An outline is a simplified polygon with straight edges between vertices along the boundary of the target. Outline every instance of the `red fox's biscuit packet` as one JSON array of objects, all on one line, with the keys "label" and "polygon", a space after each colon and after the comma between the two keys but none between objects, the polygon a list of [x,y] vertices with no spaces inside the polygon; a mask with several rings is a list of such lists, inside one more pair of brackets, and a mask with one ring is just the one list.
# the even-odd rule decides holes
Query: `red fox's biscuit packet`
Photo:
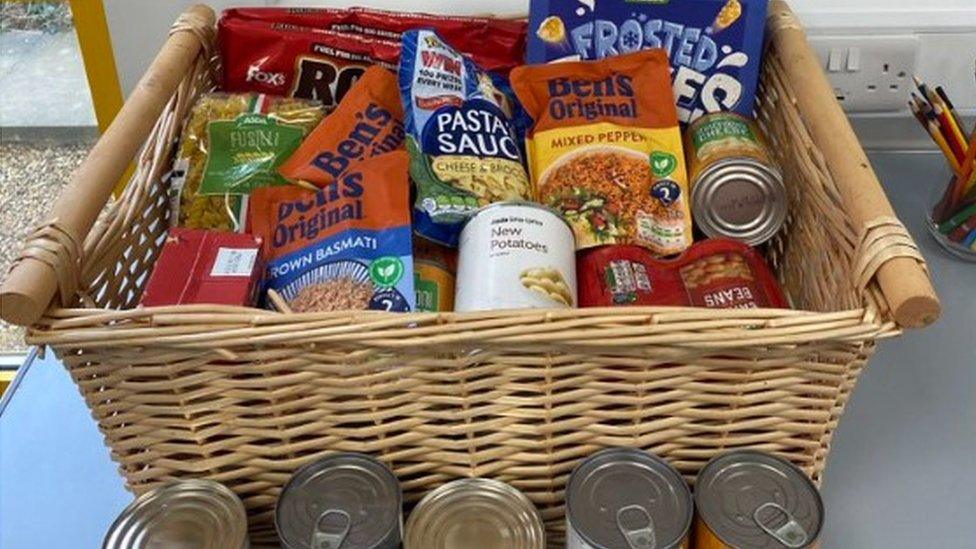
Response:
[{"label": "red fox's biscuit packet", "polygon": [[375,66],[368,69],[347,93],[337,109],[316,127],[287,161],[279,167],[279,173],[287,179],[294,181],[305,181],[321,187],[334,181],[350,168],[367,159],[402,148],[405,137],[403,122],[403,113],[396,76],[382,67]]},{"label": "red fox's biscuit packet", "polygon": [[455,48],[471,57],[480,66],[488,70],[504,73],[523,63],[526,44],[527,24],[525,20],[501,19],[487,17],[455,16],[400,12],[359,7],[347,9],[333,8],[300,8],[255,7],[251,8],[233,8],[224,11],[223,17],[289,24],[385,39],[399,42],[405,31],[417,28],[428,28],[436,31]]},{"label": "red fox's biscuit packet", "polygon": [[222,65],[222,88],[229,92],[255,92],[320,100],[327,111],[334,109],[346,93],[369,66],[378,65],[394,70],[399,62],[400,46],[398,42],[370,38],[359,35],[253,20],[222,18],[218,28],[218,42]]}]

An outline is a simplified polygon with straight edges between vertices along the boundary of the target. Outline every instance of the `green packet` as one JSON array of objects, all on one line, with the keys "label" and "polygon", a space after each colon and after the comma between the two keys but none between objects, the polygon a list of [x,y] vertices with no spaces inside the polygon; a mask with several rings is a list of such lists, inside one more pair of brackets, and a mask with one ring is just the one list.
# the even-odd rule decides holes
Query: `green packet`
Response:
[{"label": "green packet", "polygon": [[205,195],[248,194],[257,187],[288,184],[287,180],[277,173],[277,169],[298,147],[304,136],[304,131],[301,127],[278,121],[272,116],[263,114],[247,113],[230,120],[219,120],[210,122],[208,128],[210,153],[207,158],[199,193]]},{"label": "green packet", "polygon": [[170,190],[172,208],[177,226],[200,229],[241,230],[249,194],[256,188],[287,184],[287,180],[276,171],[297,149],[305,136],[321,122],[324,112],[319,101],[254,94],[213,93],[202,95],[194,106],[182,136]]}]

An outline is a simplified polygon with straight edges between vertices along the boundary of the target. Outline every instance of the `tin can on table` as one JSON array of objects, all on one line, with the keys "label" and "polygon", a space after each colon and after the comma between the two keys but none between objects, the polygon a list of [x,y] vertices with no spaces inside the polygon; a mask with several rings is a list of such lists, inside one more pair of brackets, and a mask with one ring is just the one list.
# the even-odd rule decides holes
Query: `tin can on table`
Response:
[{"label": "tin can on table", "polygon": [[414,263],[415,285],[417,296],[417,311],[426,312],[445,312],[454,310],[455,276],[457,268],[457,251],[414,236]]},{"label": "tin can on table", "polygon": [[275,507],[275,526],[283,547],[287,549],[336,549],[340,547],[353,547],[364,549],[394,549],[400,546],[402,527],[402,492],[396,477],[387,467],[375,459],[361,454],[341,453],[307,464],[295,472],[283,489]]},{"label": "tin can on table", "polygon": [[455,306],[456,311],[475,311],[532,308],[571,308],[577,305],[577,291],[575,265],[575,241],[571,227],[560,215],[542,205],[525,202],[498,202],[482,208],[470,219],[461,232]]},{"label": "tin can on table", "polygon": [[543,524],[536,509],[526,496],[508,484],[493,480],[480,478],[471,478],[450,482],[427,494],[418,504],[410,515],[405,530],[404,549],[542,549],[545,545]]},{"label": "tin can on table", "polygon": [[167,547],[192,547],[196,549],[245,549],[249,546],[245,510],[239,498],[226,486],[210,480],[196,479],[169,483],[141,495],[126,507],[110,527],[103,541],[103,549],[133,549]]},{"label": "tin can on table", "polygon": [[693,513],[692,496],[687,484],[678,472],[664,460],[640,450],[628,448],[611,448],[594,454],[579,464],[570,476],[566,490],[567,549],[666,549],[687,548]]},{"label": "tin can on table", "polygon": [[795,549],[816,547],[824,518],[823,504],[817,489],[806,475],[792,464],[778,457],[752,450],[741,450],[724,454],[712,459],[700,472],[696,483],[695,500],[697,511],[694,531],[695,549]]},{"label": "tin can on table", "polygon": [[686,131],[684,140],[691,187],[691,207],[696,226],[709,237],[729,237],[754,246],[773,238],[786,221],[788,204],[781,171],[774,161],[760,129],[754,121],[734,113],[722,112],[704,115],[691,124]]}]

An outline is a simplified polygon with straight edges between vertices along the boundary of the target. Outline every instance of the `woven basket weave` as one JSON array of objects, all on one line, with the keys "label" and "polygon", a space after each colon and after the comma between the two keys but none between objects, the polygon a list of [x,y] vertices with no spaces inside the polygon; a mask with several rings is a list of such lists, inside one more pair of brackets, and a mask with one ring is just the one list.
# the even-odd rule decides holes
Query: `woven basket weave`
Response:
[{"label": "woven basket weave", "polygon": [[[253,542],[274,541],[272,511],[279,489],[298,466],[336,451],[366,452],[389,464],[400,478],[409,503],[442,482],[473,475],[510,482],[540,507],[552,545],[563,539],[563,490],[570,470],[584,457],[607,446],[634,446],[664,456],[690,479],[710,457],[730,448],[752,447],[785,456],[819,481],[841,413],[878,339],[899,334],[891,288],[881,287],[878,272],[897,264],[894,278],[926,277],[920,255],[886,203],[866,221],[843,170],[864,168],[872,193],[881,193],[859,146],[839,155],[817,145],[813,136],[825,113],[843,119],[831,95],[810,98],[807,85],[793,82],[812,61],[801,30],[784,3],[772,6],[758,113],[783,165],[791,199],[788,226],[771,246],[770,257],[796,310],[711,310],[671,307],[502,312],[479,314],[401,314],[356,312],[286,315],[263,310],[205,306],[134,309],[169,222],[164,175],[170,170],[176,138],[196,95],[213,87],[213,14],[199,8],[183,16],[173,30],[184,62],[177,91],[149,89],[163,111],[137,160],[135,173],[122,197],[108,207],[92,230],[76,234],[59,222],[58,210],[29,242],[22,259],[44,262],[59,296],[30,330],[30,342],[54,348],[78,385],[131,489],[140,493],[172,478],[205,477],[225,483],[242,497],[250,513]],[[848,125],[835,123],[827,129],[839,140],[854,140]],[[909,299],[935,299],[930,287]],[[135,117],[124,110],[115,124],[125,124]],[[110,180],[76,183],[111,188]],[[103,160],[117,151],[101,149],[95,156]],[[113,158],[120,171],[131,157]],[[140,86],[156,84],[151,73]]]}]

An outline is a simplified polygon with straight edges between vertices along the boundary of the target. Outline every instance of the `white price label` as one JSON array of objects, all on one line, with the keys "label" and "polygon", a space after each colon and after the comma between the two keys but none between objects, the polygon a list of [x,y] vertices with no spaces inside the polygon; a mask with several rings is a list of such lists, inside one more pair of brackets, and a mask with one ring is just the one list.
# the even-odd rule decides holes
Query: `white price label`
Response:
[{"label": "white price label", "polygon": [[253,270],[257,257],[258,249],[247,249],[227,248],[221,247],[218,251],[213,267],[211,271],[211,276],[250,276]]}]

